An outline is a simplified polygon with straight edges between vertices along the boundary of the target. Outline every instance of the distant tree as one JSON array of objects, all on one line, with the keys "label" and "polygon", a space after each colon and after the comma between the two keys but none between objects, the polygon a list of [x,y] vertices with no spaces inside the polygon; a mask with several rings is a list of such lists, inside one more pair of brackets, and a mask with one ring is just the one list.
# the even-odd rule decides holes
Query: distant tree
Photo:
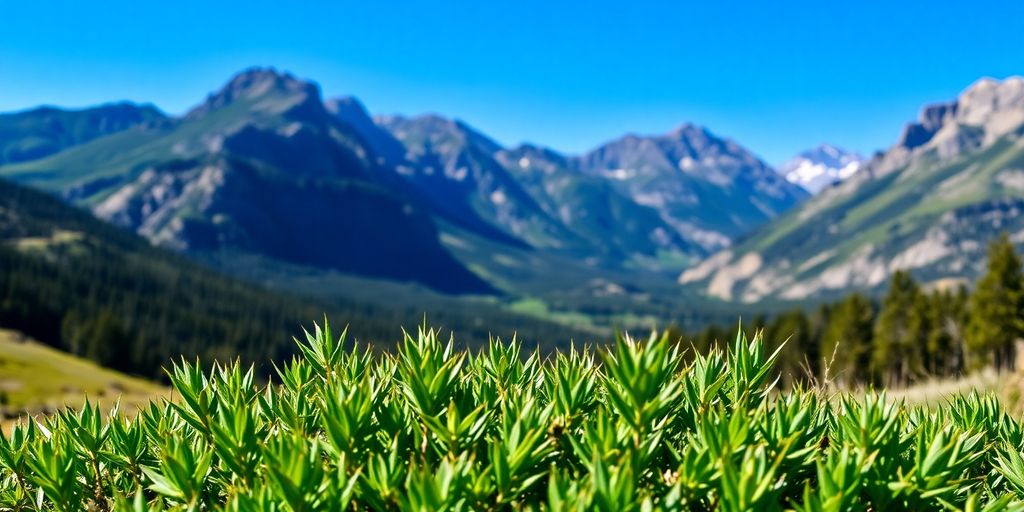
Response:
[{"label": "distant tree", "polygon": [[845,386],[865,382],[869,376],[868,368],[871,362],[871,350],[875,315],[874,306],[868,298],[858,293],[853,293],[830,310],[827,323],[821,341],[821,359],[830,364],[829,375],[823,376]]},{"label": "distant tree", "polygon": [[929,374],[945,376],[955,375],[963,370],[964,336],[964,328],[967,317],[964,312],[966,308],[967,300],[966,289],[962,286],[954,292],[947,290],[936,291],[928,296],[929,305],[928,312],[931,329],[926,341],[926,357],[925,366]]},{"label": "distant tree", "polygon": [[798,382],[804,382],[809,378],[817,374],[818,346],[817,340],[813,335],[811,323],[807,315],[801,309],[795,309],[777,316],[769,323],[765,330],[765,342],[772,351],[785,342],[776,367],[780,373],[782,383],[784,387],[789,387]]},{"label": "distant tree", "polygon": [[762,313],[754,316],[753,320],[750,325],[752,331],[761,331],[765,329],[768,325],[768,319],[766,315]]},{"label": "distant tree", "polygon": [[1012,368],[1014,361],[1014,344],[1024,333],[1024,321],[1021,314],[1024,303],[1024,283],[1022,277],[1021,261],[1007,235],[1004,233],[990,244],[988,252],[988,268],[986,274],[980,279],[974,292],[970,298],[970,317],[967,327],[966,337],[971,367],[976,368],[992,364],[998,369]]},{"label": "distant tree", "polygon": [[926,319],[922,318],[925,314],[927,306],[919,286],[907,271],[897,271],[893,275],[889,289],[883,301],[875,327],[875,333],[871,359],[871,367],[875,382],[891,385],[908,383],[923,373],[922,358],[925,340],[928,332]]},{"label": "distant tree", "polygon": [[730,330],[722,327],[716,324],[711,324],[695,335],[691,341],[694,349],[703,353],[716,346],[728,346],[732,339],[730,335]]},{"label": "distant tree", "polygon": [[124,371],[129,370],[131,365],[131,354],[133,347],[137,342],[136,337],[131,334],[117,317],[108,311],[102,311],[91,324],[86,342],[86,357],[103,365]]}]

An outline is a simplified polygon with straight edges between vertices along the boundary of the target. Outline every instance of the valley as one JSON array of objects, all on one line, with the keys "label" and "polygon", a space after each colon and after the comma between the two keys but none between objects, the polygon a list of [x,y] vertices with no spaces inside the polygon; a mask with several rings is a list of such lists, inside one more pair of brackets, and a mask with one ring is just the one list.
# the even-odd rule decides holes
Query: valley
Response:
[{"label": "valley", "polygon": [[[437,116],[372,115],[356,97],[323,99],[316,84],[270,68],[253,68],[238,74],[183,116],[168,116],[151,107],[123,103],[77,111],[48,108],[0,116],[0,142],[10,148],[0,176],[56,195],[146,239],[230,275],[321,301],[365,302],[380,308],[416,308],[427,302],[492,315],[522,315],[602,337],[616,328],[680,327],[691,331],[739,315],[771,314],[859,289],[876,296],[892,271],[905,268],[927,283],[967,283],[978,274],[986,241],[1001,231],[1015,229],[1021,160],[1021,79],[980,81],[955,102],[926,109],[890,150],[867,160],[827,144],[803,153],[777,171],[739,144],[692,123],[660,136],[626,135],[576,156],[533,145],[506,148],[464,122]],[[53,136],[55,123],[75,136]]]}]

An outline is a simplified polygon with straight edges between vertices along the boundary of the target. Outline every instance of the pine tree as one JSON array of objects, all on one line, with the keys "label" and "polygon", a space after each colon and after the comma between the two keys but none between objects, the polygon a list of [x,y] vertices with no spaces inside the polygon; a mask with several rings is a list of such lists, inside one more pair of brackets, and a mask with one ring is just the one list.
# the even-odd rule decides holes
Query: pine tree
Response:
[{"label": "pine tree", "polygon": [[798,382],[806,381],[807,377],[815,375],[817,370],[816,365],[818,358],[818,345],[812,331],[811,324],[806,314],[801,309],[795,309],[774,318],[765,329],[766,339],[769,348],[773,350],[783,343],[786,343],[780,354],[777,365],[783,386],[787,388]]},{"label": "pine tree", "polygon": [[927,358],[925,362],[927,372],[933,375],[948,376],[956,375],[963,370],[963,334],[966,317],[964,313],[966,306],[966,289],[962,286],[955,292],[945,290],[937,291],[929,295],[929,303],[928,311],[931,330],[927,338],[926,345]]},{"label": "pine tree", "polygon": [[1024,303],[1024,283],[1022,279],[1021,261],[1007,235],[1003,234],[990,244],[988,254],[988,270],[978,283],[970,299],[970,319],[967,327],[966,338],[972,367],[977,368],[992,363],[998,370],[1013,368],[1014,344],[1024,333],[1024,321],[1021,314]]},{"label": "pine tree", "polygon": [[827,380],[835,379],[840,385],[849,386],[864,382],[868,379],[875,315],[874,306],[870,300],[862,294],[854,293],[843,300],[829,311],[828,320],[821,341],[821,357],[829,364],[828,375],[822,376]]},{"label": "pine tree", "polygon": [[872,349],[871,364],[872,372],[876,382],[889,385],[906,384],[923,373],[922,358],[927,330],[925,321],[921,317],[925,308],[921,290],[910,274],[905,271],[897,271],[893,275],[889,289],[884,299],[875,328],[874,345]]}]

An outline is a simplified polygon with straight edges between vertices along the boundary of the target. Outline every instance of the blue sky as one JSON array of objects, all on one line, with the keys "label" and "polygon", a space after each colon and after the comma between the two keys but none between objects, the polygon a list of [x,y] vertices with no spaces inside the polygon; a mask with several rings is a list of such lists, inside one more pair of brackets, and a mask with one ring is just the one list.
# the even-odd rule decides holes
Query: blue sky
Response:
[{"label": "blue sky", "polygon": [[1024,2],[807,1],[627,2],[482,1],[246,2],[58,2],[35,0],[3,3],[0,15],[0,112],[46,103],[74,107],[121,99],[151,102],[171,113],[182,113],[239,70],[252,65],[272,65],[319,82],[327,96],[355,94],[375,113],[435,113],[460,118],[507,145],[527,141],[578,153],[624,133],[662,133],[687,120],[739,141],[774,164],[823,141],[866,153],[890,145],[923,103],[950,99],[980,76],[1003,77],[1024,72]]}]

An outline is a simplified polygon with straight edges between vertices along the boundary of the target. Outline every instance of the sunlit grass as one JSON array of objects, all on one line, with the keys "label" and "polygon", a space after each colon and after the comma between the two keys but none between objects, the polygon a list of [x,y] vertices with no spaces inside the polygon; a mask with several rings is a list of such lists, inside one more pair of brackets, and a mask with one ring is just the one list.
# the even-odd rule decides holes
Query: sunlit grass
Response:
[{"label": "sunlit grass", "polygon": [[4,414],[0,418],[7,429],[14,418],[26,414],[38,414],[56,411],[68,405],[79,406],[86,397],[108,410],[119,400],[126,410],[131,410],[165,394],[168,390],[148,381],[127,376],[101,367],[95,364],[25,338],[20,334],[12,331],[0,330],[0,409]]}]

